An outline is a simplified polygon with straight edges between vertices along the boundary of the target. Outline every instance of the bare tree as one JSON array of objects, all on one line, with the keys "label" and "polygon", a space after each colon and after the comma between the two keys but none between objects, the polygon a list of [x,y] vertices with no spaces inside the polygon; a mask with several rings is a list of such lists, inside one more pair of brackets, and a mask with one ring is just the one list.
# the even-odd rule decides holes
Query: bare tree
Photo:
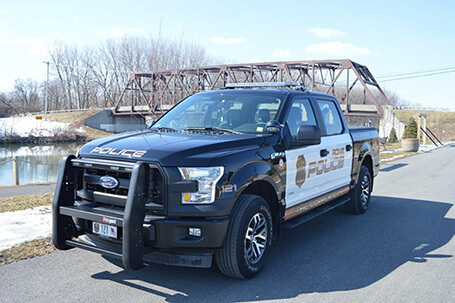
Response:
[{"label": "bare tree", "polygon": [[17,110],[14,107],[11,103],[12,103],[10,98],[8,97],[6,93],[0,93],[0,117],[5,117],[10,116],[13,112],[17,114],[18,114]]},{"label": "bare tree", "polygon": [[14,106],[19,112],[24,113],[31,111],[39,111],[41,108],[40,99],[40,86],[38,82],[34,80],[30,79],[16,79],[13,91],[11,93],[11,102]]},{"label": "bare tree", "polygon": [[[65,93],[62,86],[61,85],[59,79],[55,79],[49,82],[48,101],[49,99],[48,108],[50,110],[56,110],[64,108],[65,97]],[[42,88],[45,89],[45,86]]]},{"label": "bare tree", "polygon": [[[181,40],[170,40],[159,35],[147,37],[124,37],[120,40],[107,39],[95,47],[71,45],[56,41],[49,49],[52,72],[57,78],[49,82],[49,109],[62,109],[85,108],[92,105],[99,106],[112,106],[118,98],[131,73],[142,71],[151,71],[208,65],[215,61],[207,56],[204,48],[199,45]],[[44,85],[19,79],[11,97],[11,102],[4,100],[12,106],[17,106],[20,112],[24,112],[39,109]]]}]

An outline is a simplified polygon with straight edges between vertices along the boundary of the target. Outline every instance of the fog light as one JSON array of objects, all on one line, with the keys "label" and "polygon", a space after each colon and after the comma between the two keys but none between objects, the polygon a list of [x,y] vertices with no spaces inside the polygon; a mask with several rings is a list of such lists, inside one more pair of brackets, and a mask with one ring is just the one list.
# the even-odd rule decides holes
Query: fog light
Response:
[{"label": "fog light", "polygon": [[200,228],[196,228],[190,227],[189,230],[189,235],[192,236],[201,237],[201,230]]}]

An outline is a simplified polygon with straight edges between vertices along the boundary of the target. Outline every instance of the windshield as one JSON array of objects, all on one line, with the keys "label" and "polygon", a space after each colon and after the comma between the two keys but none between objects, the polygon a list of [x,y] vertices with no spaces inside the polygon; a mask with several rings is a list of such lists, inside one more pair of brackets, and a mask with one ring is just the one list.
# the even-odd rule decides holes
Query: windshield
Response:
[{"label": "windshield", "polygon": [[265,133],[265,123],[271,120],[275,120],[284,95],[280,94],[262,93],[247,93],[239,91],[224,91],[219,93],[203,93],[190,96],[172,109],[167,113],[153,125],[152,129],[167,128],[178,130],[205,129],[208,130],[222,130],[243,133],[260,134]]}]

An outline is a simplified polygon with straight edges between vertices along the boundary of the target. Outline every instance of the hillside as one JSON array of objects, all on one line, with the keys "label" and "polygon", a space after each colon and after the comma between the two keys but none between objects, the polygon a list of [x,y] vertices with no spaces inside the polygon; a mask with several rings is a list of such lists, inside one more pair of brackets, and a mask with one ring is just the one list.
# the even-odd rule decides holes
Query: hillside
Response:
[{"label": "hillside", "polygon": [[417,120],[420,113],[427,114],[427,126],[442,142],[442,131],[445,130],[445,141],[455,141],[455,112],[428,111],[408,110],[392,110],[403,122],[407,123],[411,116]]},{"label": "hillside", "polygon": [[86,118],[100,112],[100,110],[90,110],[88,111],[67,112],[61,113],[52,113],[47,115],[49,121],[53,121],[67,123],[71,123],[71,128],[76,129],[81,128],[86,132],[81,134],[89,139],[94,139],[111,135],[111,133],[95,129],[85,126],[84,121]]}]

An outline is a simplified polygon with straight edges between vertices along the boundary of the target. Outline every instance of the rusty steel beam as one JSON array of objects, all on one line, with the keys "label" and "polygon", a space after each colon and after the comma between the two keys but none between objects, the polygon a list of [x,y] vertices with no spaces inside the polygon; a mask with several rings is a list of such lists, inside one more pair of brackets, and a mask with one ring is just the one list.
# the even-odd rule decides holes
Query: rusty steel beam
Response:
[{"label": "rusty steel beam", "polygon": [[[347,59],[340,60],[323,60],[272,62],[224,65],[176,69],[146,72],[137,72],[131,74],[127,83],[115,105],[113,115],[129,115],[133,114],[146,115],[152,114],[157,115],[162,114],[182,99],[197,92],[222,88],[228,83],[270,82],[281,81],[301,82],[308,88],[314,91],[320,91],[337,95],[337,88],[340,87],[337,98],[345,105],[344,115],[382,116],[382,106],[390,104],[385,94],[367,67]],[[356,101],[353,95],[356,85],[368,99],[369,104],[376,105],[376,113],[367,112],[363,113],[349,111],[349,103]]]}]

